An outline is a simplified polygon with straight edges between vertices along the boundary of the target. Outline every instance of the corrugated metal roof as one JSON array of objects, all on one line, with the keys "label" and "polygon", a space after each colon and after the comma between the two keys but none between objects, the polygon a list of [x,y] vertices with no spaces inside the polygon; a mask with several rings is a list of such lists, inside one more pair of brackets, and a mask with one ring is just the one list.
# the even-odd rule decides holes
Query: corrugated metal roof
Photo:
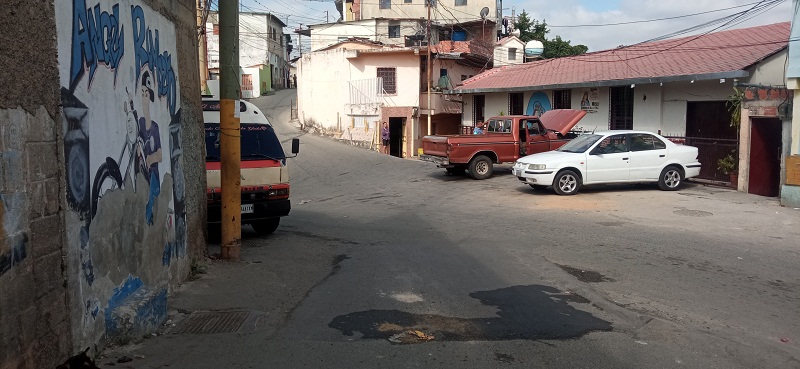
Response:
[{"label": "corrugated metal roof", "polygon": [[718,32],[703,35],[639,44],[576,56],[542,60],[523,64],[505,66],[487,71],[465,81],[451,93],[475,93],[553,88],[564,88],[585,86],[620,85],[633,82],[643,83],[675,80],[729,78],[748,76],[747,68],[787,47],[791,27],[789,22]]}]

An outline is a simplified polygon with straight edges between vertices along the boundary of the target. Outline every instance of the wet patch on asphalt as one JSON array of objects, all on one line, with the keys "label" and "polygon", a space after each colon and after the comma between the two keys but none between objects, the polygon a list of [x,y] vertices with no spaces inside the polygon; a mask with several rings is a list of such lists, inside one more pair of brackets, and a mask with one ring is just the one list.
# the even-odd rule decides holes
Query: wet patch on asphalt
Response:
[{"label": "wet patch on asphalt", "polygon": [[598,272],[575,268],[565,265],[555,264],[562,269],[582,282],[587,283],[614,282],[614,280],[603,275]]},{"label": "wet patch on asphalt", "polygon": [[683,208],[677,208],[679,209],[672,212],[677,215],[689,216],[694,217],[703,217],[712,216],[713,214],[714,213],[698,210],[694,210]]},{"label": "wet patch on asphalt", "polygon": [[465,318],[428,314],[418,314],[397,310],[373,310],[356,312],[335,317],[327,326],[340,331],[343,335],[350,336],[360,333],[362,339],[384,340],[404,331],[414,330],[420,331],[435,337],[435,341],[490,341],[513,340],[559,340],[574,339],[595,331],[611,331],[613,328],[610,322],[597,318],[590,313],[574,308],[570,303],[590,304],[590,300],[582,296],[541,285],[515,286],[495,290],[472,292],[469,297],[477,299],[483,304],[489,306],[496,306],[499,310],[496,317],[480,318]]}]

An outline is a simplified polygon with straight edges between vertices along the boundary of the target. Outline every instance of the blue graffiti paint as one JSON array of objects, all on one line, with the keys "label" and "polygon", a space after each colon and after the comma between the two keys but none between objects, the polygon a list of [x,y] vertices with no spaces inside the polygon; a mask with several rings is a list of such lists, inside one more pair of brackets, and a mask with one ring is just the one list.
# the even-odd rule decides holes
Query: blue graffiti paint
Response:
[{"label": "blue graffiti paint", "polygon": [[552,109],[549,98],[545,93],[541,92],[535,92],[531,97],[527,106],[526,115],[532,115],[541,116],[543,113]]},{"label": "blue graffiti paint", "polygon": [[86,8],[86,0],[74,0],[73,5],[72,40],[70,75],[70,90],[73,90],[83,76],[88,66],[89,72],[89,83],[91,83],[97,68],[101,62],[114,71],[114,76],[116,80],[117,68],[124,54],[124,28],[119,21],[119,4],[113,5],[111,13],[101,10],[99,3],[92,8]]},{"label": "blue graffiti paint", "polygon": [[[127,279],[118,287],[114,291],[104,312],[106,331],[107,336],[111,337],[122,334],[130,334],[134,332],[143,333],[154,330],[167,318],[167,289],[149,290],[139,278],[129,275]],[[135,313],[132,326],[120,326],[115,319],[115,312],[122,306],[133,309]]]},{"label": "blue graffiti paint", "polygon": [[146,65],[151,72],[156,76],[159,97],[166,97],[169,109],[171,115],[174,115],[177,109],[177,92],[176,75],[171,62],[172,57],[166,50],[161,54],[159,43],[159,31],[148,28],[146,23],[144,11],[141,6],[135,6],[131,5],[131,10],[135,56],[135,66],[137,81],[139,79],[142,68]]},{"label": "blue graffiti paint", "polygon": [[82,260],[81,266],[82,272],[84,277],[89,285],[90,286],[92,285],[95,279],[94,273],[93,270],[93,265],[91,259],[83,261]]}]

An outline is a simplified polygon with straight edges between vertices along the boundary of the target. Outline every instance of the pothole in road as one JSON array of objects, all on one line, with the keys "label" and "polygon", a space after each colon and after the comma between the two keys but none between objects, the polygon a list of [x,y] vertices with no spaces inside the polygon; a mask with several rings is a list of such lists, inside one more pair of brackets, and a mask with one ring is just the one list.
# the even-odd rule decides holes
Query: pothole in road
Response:
[{"label": "pothole in road", "polygon": [[704,211],[687,209],[685,208],[678,208],[680,209],[674,211],[673,213],[677,215],[689,216],[694,217],[703,217],[712,216],[713,214],[714,213]]},{"label": "pothole in road", "polygon": [[575,268],[568,266],[564,265],[556,264],[558,266],[569,274],[574,276],[582,282],[589,283],[613,282],[614,280],[603,275],[598,272]]},{"label": "pothole in road", "polygon": [[[354,336],[358,331],[363,339],[389,340],[394,343],[420,343],[434,341],[490,341],[513,340],[561,340],[574,339],[595,331],[609,331],[614,330],[610,322],[600,319],[588,312],[576,309],[570,303],[592,304],[583,296],[540,285],[514,286],[495,290],[472,292],[469,297],[477,299],[484,305],[497,307],[498,311],[495,317],[469,318],[453,317],[431,314],[416,314],[398,310],[372,310],[356,312],[335,317],[327,326],[339,330],[343,335]],[[399,340],[398,338],[415,335],[418,339]]]}]

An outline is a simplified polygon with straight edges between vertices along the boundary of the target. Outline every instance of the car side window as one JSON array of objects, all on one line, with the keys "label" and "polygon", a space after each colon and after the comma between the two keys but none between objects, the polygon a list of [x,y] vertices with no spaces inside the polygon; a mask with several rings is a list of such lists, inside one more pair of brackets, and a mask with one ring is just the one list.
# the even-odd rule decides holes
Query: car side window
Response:
[{"label": "car side window", "polygon": [[648,134],[630,134],[630,151],[641,151],[656,150],[655,141],[659,141],[653,136]]},{"label": "car side window", "polygon": [[653,135],[654,143],[654,148],[657,150],[662,149],[666,149],[666,143],[660,139],[654,136]]},{"label": "car side window", "polygon": [[601,141],[595,150],[595,153],[600,154],[607,154],[629,152],[626,137],[626,135],[620,134],[607,137]]},{"label": "car side window", "polygon": [[534,121],[527,121],[526,120],[525,125],[527,128],[528,133],[530,136],[537,135],[541,134],[540,128],[538,124]]},{"label": "car side window", "polygon": [[508,119],[510,120],[505,120],[503,124],[503,132],[508,132],[510,133],[512,129],[512,120]]}]

